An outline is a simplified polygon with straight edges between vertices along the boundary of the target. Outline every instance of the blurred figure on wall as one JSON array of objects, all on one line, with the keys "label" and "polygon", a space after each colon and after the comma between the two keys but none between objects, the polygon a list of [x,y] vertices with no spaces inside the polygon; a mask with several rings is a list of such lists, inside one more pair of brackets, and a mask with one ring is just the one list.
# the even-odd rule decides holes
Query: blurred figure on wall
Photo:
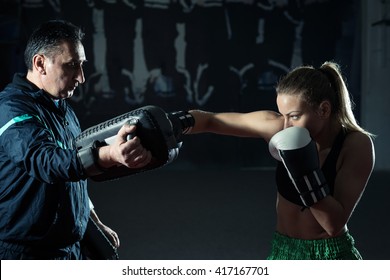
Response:
[{"label": "blurred figure on wall", "polygon": [[302,11],[303,28],[302,29],[302,43],[301,47],[302,57],[302,62],[305,64],[310,64],[316,67],[320,66],[323,61],[330,60],[334,60],[336,56],[336,45],[341,36],[342,14],[344,12],[343,5],[349,1],[326,0],[303,0]]},{"label": "blurred figure on wall", "polygon": [[222,0],[200,0],[198,1],[193,1],[186,17],[185,28],[186,52],[186,57],[185,64],[190,86],[187,90],[187,98],[188,102],[204,107],[212,109],[222,108],[226,109],[232,102],[228,101],[231,95],[224,92],[226,88],[226,78],[228,74],[228,66],[226,52],[226,48],[228,41],[228,31],[227,27],[228,21],[226,9]]},{"label": "blurred figure on wall", "polygon": [[172,0],[145,0],[142,9],[142,33],[143,47],[146,65],[149,74],[148,79],[147,90],[145,96],[145,102],[149,104],[158,104],[163,107],[173,109],[172,105],[174,105],[182,95],[180,88],[183,85],[179,82],[180,76],[176,68],[176,56],[175,41],[178,35],[178,31],[177,27],[180,10],[180,3]]}]

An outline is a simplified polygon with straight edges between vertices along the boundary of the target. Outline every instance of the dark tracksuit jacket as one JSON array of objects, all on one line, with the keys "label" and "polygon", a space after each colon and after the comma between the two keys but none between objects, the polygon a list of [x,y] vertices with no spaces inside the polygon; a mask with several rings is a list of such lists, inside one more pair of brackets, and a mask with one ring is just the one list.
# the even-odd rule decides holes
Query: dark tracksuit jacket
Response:
[{"label": "dark tracksuit jacket", "polygon": [[26,80],[26,75],[16,74],[13,80],[0,94],[0,248],[15,244],[17,249],[39,254],[57,254],[69,253],[71,246],[82,238],[85,231],[90,211],[89,201],[85,174],[79,161],[73,139],[80,133],[80,125],[74,112],[64,99],[56,103],[45,92]]}]

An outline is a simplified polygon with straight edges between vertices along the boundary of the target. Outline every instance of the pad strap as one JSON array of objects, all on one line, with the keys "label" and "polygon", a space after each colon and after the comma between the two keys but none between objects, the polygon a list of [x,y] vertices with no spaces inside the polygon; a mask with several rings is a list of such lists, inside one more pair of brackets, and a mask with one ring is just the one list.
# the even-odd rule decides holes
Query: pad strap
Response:
[{"label": "pad strap", "polygon": [[81,163],[84,171],[87,177],[89,177],[101,174],[105,171],[98,163],[98,141],[94,141],[91,146],[88,146],[83,148],[78,151],[78,156],[79,160]]}]

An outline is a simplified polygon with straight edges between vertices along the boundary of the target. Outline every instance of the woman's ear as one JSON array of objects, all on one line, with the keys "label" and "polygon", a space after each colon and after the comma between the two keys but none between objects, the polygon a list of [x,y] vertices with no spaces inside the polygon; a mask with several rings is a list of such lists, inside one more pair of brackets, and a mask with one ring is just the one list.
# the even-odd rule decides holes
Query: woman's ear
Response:
[{"label": "woman's ear", "polygon": [[331,112],[332,108],[331,105],[329,101],[326,100],[320,103],[319,108],[318,112],[320,117],[324,119],[329,118],[330,114],[331,116]]}]

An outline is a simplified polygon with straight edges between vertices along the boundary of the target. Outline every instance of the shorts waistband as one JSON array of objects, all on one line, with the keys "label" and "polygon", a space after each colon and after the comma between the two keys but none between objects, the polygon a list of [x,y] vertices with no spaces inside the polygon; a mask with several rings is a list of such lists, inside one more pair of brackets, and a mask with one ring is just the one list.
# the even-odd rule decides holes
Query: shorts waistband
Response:
[{"label": "shorts waistband", "polygon": [[352,236],[347,232],[339,236],[330,238],[308,240],[304,239],[294,238],[285,235],[275,231],[272,243],[271,252],[267,259],[361,259],[361,255],[355,247],[355,242]]}]

